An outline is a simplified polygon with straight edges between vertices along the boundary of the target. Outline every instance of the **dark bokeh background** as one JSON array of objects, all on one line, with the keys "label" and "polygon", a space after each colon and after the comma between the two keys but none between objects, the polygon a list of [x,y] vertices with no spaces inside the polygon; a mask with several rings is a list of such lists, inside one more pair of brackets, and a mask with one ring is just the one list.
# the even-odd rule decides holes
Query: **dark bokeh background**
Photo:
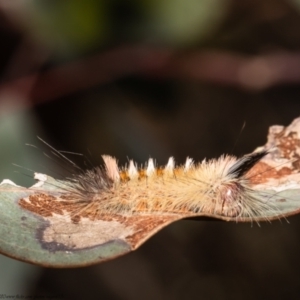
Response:
[{"label": "dark bokeh background", "polygon": [[[58,1],[52,0],[0,1],[0,159],[0,178],[10,178],[19,184],[30,185],[33,181],[10,163],[16,163],[38,171],[53,166],[34,149],[26,147],[25,143],[41,145],[35,136],[40,136],[58,149],[90,154],[94,164],[101,163],[101,154],[106,153],[117,157],[122,165],[132,158],[143,164],[151,155],[160,165],[166,163],[169,156],[174,156],[179,164],[188,156],[200,160],[219,156],[224,153],[242,155],[265,143],[269,125],[287,125],[300,114],[300,0],[232,0],[120,1],[88,0]],[[285,220],[257,225],[228,223],[216,221],[181,221],[170,226],[153,237],[135,252],[112,261],[86,268],[61,270],[41,268],[0,257],[0,294],[15,295],[38,295],[63,299],[279,299],[300,299],[300,218],[295,216]],[[239,137],[244,121],[247,125]]]}]

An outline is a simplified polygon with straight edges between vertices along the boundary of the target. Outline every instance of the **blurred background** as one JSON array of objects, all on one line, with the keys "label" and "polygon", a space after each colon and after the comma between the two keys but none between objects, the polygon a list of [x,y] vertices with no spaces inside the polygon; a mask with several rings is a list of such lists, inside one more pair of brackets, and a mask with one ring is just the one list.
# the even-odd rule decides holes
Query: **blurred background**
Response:
[{"label": "blurred background", "polygon": [[[217,157],[224,153],[242,155],[265,143],[269,125],[287,125],[300,114],[300,0],[294,0],[148,0],[144,1],[100,0],[73,1],[51,0],[0,0],[0,180],[8,178],[20,185],[30,186],[34,181],[11,163],[15,163],[40,172],[55,168],[38,150],[25,146],[26,142],[40,147],[39,136],[58,149],[88,154],[95,165],[101,163],[101,153],[116,156],[122,165],[132,158],[142,165],[151,155],[159,165],[165,164],[169,156],[174,156],[179,165],[189,156],[197,160]],[[294,216],[286,220],[257,225],[228,223],[216,221],[180,221],[166,228],[133,253],[109,262],[80,269],[50,269],[33,266],[0,256],[0,294],[40,296],[44,299],[245,299],[300,299],[300,216]],[[238,136],[244,123],[246,127]]]}]

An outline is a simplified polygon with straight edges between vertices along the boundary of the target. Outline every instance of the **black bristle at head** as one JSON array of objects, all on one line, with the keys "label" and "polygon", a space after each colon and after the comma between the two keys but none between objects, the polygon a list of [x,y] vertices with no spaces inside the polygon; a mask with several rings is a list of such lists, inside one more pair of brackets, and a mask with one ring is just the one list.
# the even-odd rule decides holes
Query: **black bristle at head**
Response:
[{"label": "black bristle at head", "polygon": [[239,159],[228,171],[227,175],[230,175],[236,177],[234,178],[239,178],[246,174],[254,165],[269,153],[267,150],[261,150],[263,151],[253,153],[248,155],[246,155]]},{"label": "black bristle at head", "polygon": [[100,167],[96,167],[92,169],[85,172],[83,172],[74,176],[73,180],[76,184],[78,189],[82,195],[92,195],[97,194],[102,191],[108,190],[113,186],[113,182],[108,176],[105,169]]}]

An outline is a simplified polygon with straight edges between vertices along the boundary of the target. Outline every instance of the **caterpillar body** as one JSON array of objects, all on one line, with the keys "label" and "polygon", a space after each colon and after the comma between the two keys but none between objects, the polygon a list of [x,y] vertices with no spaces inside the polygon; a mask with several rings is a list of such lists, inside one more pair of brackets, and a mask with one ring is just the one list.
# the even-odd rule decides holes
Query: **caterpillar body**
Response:
[{"label": "caterpillar body", "polygon": [[[253,177],[249,171],[264,157],[268,154],[267,149],[244,156],[239,159],[232,156],[222,156],[218,159],[194,163],[192,159],[188,158],[183,166],[176,167],[172,156],[165,167],[156,167],[152,158],[150,158],[145,168],[137,168],[135,163],[131,160],[128,167],[119,169],[116,159],[110,156],[102,155],[105,165],[71,176],[66,183],[67,187],[60,198],[61,203],[68,208],[74,222],[79,222],[81,217],[99,218],[103,215],[123,215],[171,213],[195,214],[204,213],[211,215],[234,218],[237,220],[245,218],[255,218],[255,216],[261,216],[263,211],[275,210],[274,203],[268,199],[268,194],[262,195],[253,190],[251,181]],[[26,208],[30,210],[27,203]]]}]

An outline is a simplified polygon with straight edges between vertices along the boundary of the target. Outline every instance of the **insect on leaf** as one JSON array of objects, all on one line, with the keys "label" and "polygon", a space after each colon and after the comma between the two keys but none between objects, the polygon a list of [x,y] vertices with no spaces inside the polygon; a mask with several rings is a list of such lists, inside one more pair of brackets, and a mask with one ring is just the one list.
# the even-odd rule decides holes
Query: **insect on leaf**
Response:
[{"label": "insect on leaf", "polygon": [[[298,213],[300,209],[300,171],[300,117],[287,127],[275,126],[270,127],[267,144],[257,149],[252,153],[239,158],[227,156],[214,160],[195,163],[189,157],[184,166],[176,166],[172,157],[165,167],[155,167],[153,159],[149,159],[146,169],[138,169],[132,160],[127,168],[119,169],[116,160],[109,156],[103,156],[104,166],[77,174],[63,181],[58,180],[43,174],[35,174],[36,184],[29,188],[20,187],[9,180],[3,180],[0,186],[0,249],[1,253],[19,260],[50,267],[76,267],[89,265],[112,259],[136,249],[149,238],[163,228],[173,222],[184,218],[205,217],[237,222],[257,222],[277,219]],[[65,158],[63,154],[56,150],[58,156]]]}]

